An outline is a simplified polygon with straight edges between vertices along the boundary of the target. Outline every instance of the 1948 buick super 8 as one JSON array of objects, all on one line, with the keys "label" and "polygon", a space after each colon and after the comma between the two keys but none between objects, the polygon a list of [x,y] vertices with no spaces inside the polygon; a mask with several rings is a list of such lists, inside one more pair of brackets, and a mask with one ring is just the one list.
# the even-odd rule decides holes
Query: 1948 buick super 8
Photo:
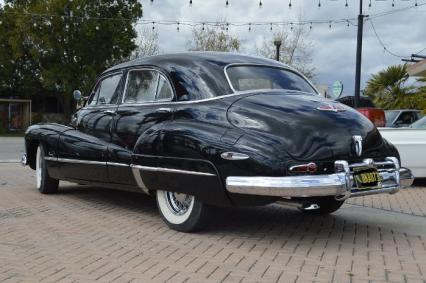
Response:
[{"label": "1948 buick super 8", "polygon": [[413,178],[410,170],[400,167],[400,159],[396,148],[384,139],[369,120],[350,107],[321,97],[310,82],[294,69],[275,61],[242,55],[209,52],[163,55],[139,59],[115,66],[101,73],[88,97],[82,97],[79,91],[74,92],[75,99],[85,99],[84,106],[75,113],[69,125],[39,124],[29,127],[25,134],[26,153],[21,161],[36,170],[37,187],[42,194],[57,192],[59,180],[144,192],[156,197],[159,210],[164,220],[171,228],[181,231],[192,231],[201,227],[215,206],[262,205],[279,201],[294,205],[308,213],[330,213],[336,211],[348,197],[385,193],[395,193],[402,187],[411,185]]}]

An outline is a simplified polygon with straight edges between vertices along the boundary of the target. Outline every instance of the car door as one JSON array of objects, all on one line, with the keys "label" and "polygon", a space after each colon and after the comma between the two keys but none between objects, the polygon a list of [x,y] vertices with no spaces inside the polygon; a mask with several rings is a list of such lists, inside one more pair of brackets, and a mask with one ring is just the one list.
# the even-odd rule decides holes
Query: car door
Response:
[{"label": "car door", "polygon": [[66,178],[91,181],[100,182],[108,182],[107,164],[107,153],[108,145],[111,141],[111,128],[114,116],[117,109],[117,104],[122,91],[122,72],[119,72],[106,75],[100,78],[94,88],[90,97],[85,106],[76,113],[73,119],[74,130],[67,131],[61,135],[59,146],[59,161],[64,164],[61,167],[62,174]]},{"label": "car door", "polygon": [[111,182],[141,187],[151,187],[156,185],[156,173],[151,171],[141,172],[144,181],[142,183],[138,169],[129,167],[132,164],[137,164],[155,167],[157,163],[157,156],[161,155],[162,147],[162,137],[161,130],[164,124],[169,122],[172,118],[173,113],[170,103],[173,99],[174,95],[174,91],[167,77],[158,70],[151,68],[139,68],[128,71],[122,102],[118,107],[114,122],[112,134],[112,141],[108,150],[109,156],[108,171]]}]

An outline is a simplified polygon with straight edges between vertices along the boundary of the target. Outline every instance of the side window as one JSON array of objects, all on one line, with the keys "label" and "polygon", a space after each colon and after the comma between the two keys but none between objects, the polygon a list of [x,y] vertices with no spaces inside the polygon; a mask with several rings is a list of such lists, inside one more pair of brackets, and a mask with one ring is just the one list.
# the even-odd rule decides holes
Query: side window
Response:
[{"label": "side window", "polygon": [[155,100],[159,76],[158,72],[151,70],[131,70],[128,75],[126,91],[125,96],[124,103],[140,103],[153,101]]},{"label": "side window", "polygon": [[113,75],[102,80],[100,84],[98,98],[97,105],[108,104],[113,104],[117,103],[120,94],[119,89],[119,84],[122,76],[121,72],[120,74]]},{"label": "side window", "polygon": [[166,100],[168,101],[172,99],[173,97],[173,92],[171,87],[169,83],[166,78],[165,78],[161,75],[160,74],[157,91],[157,95],[156,99],[159,100]]},{"label": "side window", "polygon": [[102,79],[97,85],[94,90],[92,95],[89,100],[87,105],[93,106],[94,105],[113,104],[117,103],[120,93],[120,89],[119,84],[122,76],[121,72],[120,74],[115,74]]}]

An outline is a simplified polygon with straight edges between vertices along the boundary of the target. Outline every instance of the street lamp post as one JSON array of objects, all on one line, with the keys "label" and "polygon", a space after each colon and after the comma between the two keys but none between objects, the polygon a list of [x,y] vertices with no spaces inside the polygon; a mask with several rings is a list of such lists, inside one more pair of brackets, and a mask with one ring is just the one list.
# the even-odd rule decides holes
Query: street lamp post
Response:
[{"label": "street lamp post", "polygon": [[361,71],[362,51],[363,29],[363,24],[365,15],[363,15],[363,0],[360,0],[359,7],[358,23],[357,38],[356,63],[355,84],[354,102],[354,106],[355,108],[359,107],[360,97],[360,91]]},{"label": "street lamp post", "polygon": [[277,39],[274,40],[274,44],[276,47],[276,60],[279,61],[280,61],[280,47],[282,43],[282,40],[277,38]]}]

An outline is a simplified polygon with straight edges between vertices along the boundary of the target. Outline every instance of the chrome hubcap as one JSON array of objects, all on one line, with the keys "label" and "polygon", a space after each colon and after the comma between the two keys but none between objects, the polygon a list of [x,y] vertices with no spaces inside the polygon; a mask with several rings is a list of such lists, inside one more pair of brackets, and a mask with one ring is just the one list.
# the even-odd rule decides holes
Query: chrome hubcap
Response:
[{"label": "chrome hubcap", "polygon": [[188,210],[193,200],[193,196],[185,194],[172,192],[165,192],[164,191],[167,202],[167,204],[172,213],[176,215],[181,215],[185,214]]}]

